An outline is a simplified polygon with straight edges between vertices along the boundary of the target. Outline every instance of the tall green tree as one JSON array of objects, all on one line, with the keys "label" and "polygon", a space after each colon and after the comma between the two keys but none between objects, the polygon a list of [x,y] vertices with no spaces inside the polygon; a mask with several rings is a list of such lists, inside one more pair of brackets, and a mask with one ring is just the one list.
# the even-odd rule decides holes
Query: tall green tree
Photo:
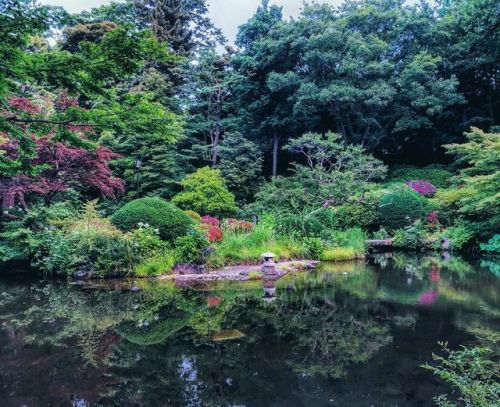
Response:
[{"label": "tall green tree", "polygon": [[156,37],[161,41],[168,43],[171,50],[177,54],[185,56],[193,55],[196,51],[213,48],[224,40],[221,31],[214,26],[208,15],[208,8],[206,0],[134,0],[134,5],[141,19],[151,27]]},{"label": "tall green tree", "polygon": [[219,169],[229,189],[235,196],[239,202],[249,202],[260,185],[262,180],[262,153],[257,145],[247,138],[238,132],[227,132],[220,146],[220,161],[217,168]]},{"label": "tall green tree", "polygon": [[194,152],[199,154],[214,167],[218,164],[219,145],[226,130],[231,124],[229,113],[232,105],[230,100],[231,96],[231,85],[235,80],[235,76],[230,66],[231,54],[219,55],[213,51],[202,52],[190,65],[189,78],[185,91],[186,98],[189,102],[189,109],[190,119],[188,129],[194,141],[193,148]]},{"label": "tall green tree", "polygon": [[268,0],[263,0],[256,12],[245,24],[240,27],[236,42],[238,46],[242,47],[242,51],[233,58],[234,67],[243,79],[234,86],[238,117],[245,134],[266,147],[271,145],[272,163],[272,175],[276,177],[278,170],[278,156],[280,143],[294,125],[292,114],[292,105],[287,97],[289,93],[288,88],[276,85],[274,78],[276,72],[286,72],[293,67],[294,59],[288,56],[288,44],[281,42],[279,36],[284,23],[281,8],[275,5],[270,6]]}]

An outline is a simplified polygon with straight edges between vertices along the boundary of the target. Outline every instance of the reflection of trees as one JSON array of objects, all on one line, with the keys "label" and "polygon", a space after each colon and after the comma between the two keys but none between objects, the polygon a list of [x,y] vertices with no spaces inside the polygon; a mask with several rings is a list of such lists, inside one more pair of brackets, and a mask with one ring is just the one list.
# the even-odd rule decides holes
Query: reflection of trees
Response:
[{"label": "reflection of trees", "polygon": [[341,297],[334,300],[330,298],[319,298],[312,304],[306,307],[302,306],[301,301],[295,302],[291,301],[286,306],[280,307],[279,312],[273,315],[277,332],[282,336],[288,338],[293,348],[291,353],[298,356],[290,361],[294,369],[304,374],[311,375],[318,374],[334,378],[344,377],[347,373],[346,369],[353,363],[362,363],[367,361],[382,347],[391,341],[389,324],[383,321],[387,319],[387,310],[379,304],[368,304],[356,301],[348,302],[346,298]]},{"label": "reflection of trees", "polygon": [[[392,340],[392,328],[405,329],[415,324],[418,314],[408,303],[415,302],[420,294],[432,288],[438,290],[441,299],[466,305],[462,316],[457,312],[453,313],[458,325],[473,326],[471,319],[482,313],[497,317],[492,310],[498,299],[493,275],[481,282],[468,273],[465,278],[457,278],[437,261],[427,258],[425,267],[411,262],[415,277],[412,287],[407,286],[406,271],[389,259],[385,268],[396,268],[396,272],[388,273],[362,263],[336,265],[329,268],[287,277],[277,283],[277,298],[271,302],[262,301],[262,288],[254,284],[222,284],[194,289],[179,289],[170,284],[143,284],[139,293],[126,289],[84,289],[56,283],[45,283],[13,289],[0,287],[0,299],[2,330],[0,334],[0,345],[11,353],[0,352],[0,364],[20,383],[31,380],[56,365],[50,384],[44,376],[39,380],[56,398],[46,400],[48,405],[74,394],[87,400],[102,400],[120,404],[141,404],[145,405],[178,404],[180,398],[198,400],[204,405],[252,404],[248,396],[259,397],[261,404],[281,393],[285,385],[279,379],[286,381],[290,399],[314,393],[313,384],[348,376],[351,369],[376,357],[381,348]],[[214,332],[236,329],[247,335],[242,339],[214,343],[210,338]],[[303,381],[303,376],[315,377]],[[47,389],[39,389],[41,395]]]}]

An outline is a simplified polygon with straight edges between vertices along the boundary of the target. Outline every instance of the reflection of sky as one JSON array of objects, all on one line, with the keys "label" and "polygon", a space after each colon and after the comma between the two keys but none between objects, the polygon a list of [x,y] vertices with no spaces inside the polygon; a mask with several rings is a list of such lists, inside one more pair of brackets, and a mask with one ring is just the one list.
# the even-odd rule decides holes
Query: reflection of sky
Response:
[{"label": "reflection of sky", "polygon": [[199,393],[199,384],[197,378],[197,371],[194,359],[183,355],[178,372],[179,372],[179,378],[185,383],[183,395],[183,398],[187,406],[191,407],[200,406],[202,405]]}]

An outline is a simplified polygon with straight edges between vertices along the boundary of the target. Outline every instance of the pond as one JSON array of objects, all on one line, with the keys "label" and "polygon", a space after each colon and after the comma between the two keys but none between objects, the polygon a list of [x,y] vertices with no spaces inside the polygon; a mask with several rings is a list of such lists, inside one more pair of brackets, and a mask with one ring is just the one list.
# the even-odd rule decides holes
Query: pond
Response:
[{"label": "pond", "polygon": [[372,256],[365,263],[323,264],[313,272],[288,275],[277,282],[274,298],[265,298],[261,281],[216,284],[193,287],[176,287],[171,282],[149,281],[79,284],[5,275],[0,280],[0,406],[376,406],[431,406],[433,396],[449,391],[449,387],[419,365],[431,361],[431,354],[440,352],[438,341],[447,341],[452,348],[473,341],[476,333],[500,329],[500,281],[497,264],[486,261],[468,262],[458,257],[391,255]]}]

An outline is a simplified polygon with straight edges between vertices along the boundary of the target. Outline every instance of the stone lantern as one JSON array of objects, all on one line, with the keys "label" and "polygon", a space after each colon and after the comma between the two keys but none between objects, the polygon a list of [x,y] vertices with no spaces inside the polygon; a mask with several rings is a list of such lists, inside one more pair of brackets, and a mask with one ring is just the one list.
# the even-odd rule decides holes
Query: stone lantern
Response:
[{"label": "stone lantern", "polygon": [[264,275],[265,276],[271,274],[275,274],[276,270],[276,263],[274,262],[275,254],[274,254],[270,252],[267,252],[261,255],[261,256],[263,260],[262,267],[262,271]]}]

